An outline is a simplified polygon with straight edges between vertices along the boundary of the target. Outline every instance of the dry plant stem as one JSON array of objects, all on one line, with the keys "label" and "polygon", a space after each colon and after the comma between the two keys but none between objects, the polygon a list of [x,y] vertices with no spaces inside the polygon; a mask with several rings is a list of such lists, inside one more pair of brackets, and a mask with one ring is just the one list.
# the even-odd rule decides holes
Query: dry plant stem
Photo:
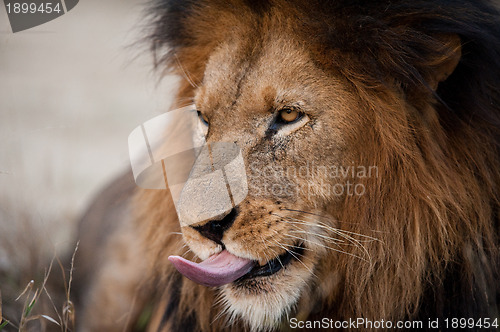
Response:
[{"label": "dry plant stem", "polygon": [[[46,269],[42,285],[33,292],[34,284],[34,279],[29,282],[21,293],[14,301],[20,300],[25,295],[25,301],[23,306],[21,318],[18,326],[8,321],[2,322],[2,301],[0,293],[0,332],[6,324],[10,324],[20,332],[27,331],[27,323],[31,321],[42,320],[48,321],[59,326],[62,332],[69,332],[74,325],[74,306],[70,299],[73,276],[74,262],[75,257],[79,244],[78,242],[72,256],[69,279],[67,283],[63,264],[55,252],[48,268]],[[60,313],[57,309],[57,306],[54,301],[47,288],[47,282],[53,267],[55,259],[60,266],[63,278],[65,290],[65,300]],[[57,316],[57,320],[50,316],[45,314],[39,314],[33,315],[33,309],[43,293],[45,293],[53,309]]]},{"label": "dry plant stem", "polygon": [[26,324],[31,321],[41,319],[39,318],[44,318],[52,322],[58,323],[54,319],[46,315],[40,315],[30,316],[31,313],[34,306],[39,299],[42,293],[42,290],[46,288],[46,284],[50,275],[55,257],[55,255],[52,259],[48,269],[46,270],[43,282],[41,288],[36,289],[35,293],[32,298],[32,299],[28,304],[28,300],[30,297],[31,291],[33,287],[34,281],[32,280],[25,289],[25,291],[18,298],[18,299],[27,291],[26,301],[24,306],[20,324],[19,329],[20,331],[24,331],[26,328]]},{"label": "dry plant stem", "polygon": [[3,321],[2,308],[2,301],[1,290],[0,292],[0,332],[8,323],[8,321]]},{"label": "dry plant stem", "polygon": [[68,331],[68,323],[71,322],[71,326],[74,326],[74,321],[75,315],[74,310],[74,306],[71,300],[70,301],[71,287],[73,276],[74,264],[75,256],[79,246],[79,240],[75,247],[72,257],[71,261],[70,274],[68,284],[66,291],[66,302],[63,308],[63,330],[64,332]]}]

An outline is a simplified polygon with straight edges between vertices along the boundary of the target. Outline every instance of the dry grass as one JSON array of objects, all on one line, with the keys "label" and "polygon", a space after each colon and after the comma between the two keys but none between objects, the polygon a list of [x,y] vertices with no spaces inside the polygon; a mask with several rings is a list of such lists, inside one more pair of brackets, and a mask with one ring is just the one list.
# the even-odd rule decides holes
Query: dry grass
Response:
[{"label": "dry grass", "polygon": [[[74,319],[75,315],[73,303],[71,300],[71,285],[73,277],[74,258],[78,248],[78,243],[73,253],[71,260],[68,279],[61,259],[55,253],[48,267],[45,271],[43,279],[37,288],[35,280],[30,280],[20,294],[15,300],[14,310],[19,310],[21,302],[23,308],[17,312],[17,317],[9,318],[2,316],[2,310],[1,293],[0,296],[0,331],[6,331],[14,329],[18,331],[59,331],[66,332],[71,331],[74,326]],[[60,269],[62,279],[64,287],[64,297],[58,289],[61,287],[49,285],[49,279],[54,266],[55,262]],[[54,295],[54,291],[58,292]]]},{"label": "dry grass", "polygon": [[0,203],[0,331],[4,332],[13,331],[60,331],[65,332],[72,331],[74,324],[74,310],[71,298],[71,285],[73,277],[73,262],[79,245],[74,246],[73,254],[61,259],[50,238],[43,230],[43,223],[37,223],[35,216],[22,212],[17,212],[14,216],[12,207]]}]

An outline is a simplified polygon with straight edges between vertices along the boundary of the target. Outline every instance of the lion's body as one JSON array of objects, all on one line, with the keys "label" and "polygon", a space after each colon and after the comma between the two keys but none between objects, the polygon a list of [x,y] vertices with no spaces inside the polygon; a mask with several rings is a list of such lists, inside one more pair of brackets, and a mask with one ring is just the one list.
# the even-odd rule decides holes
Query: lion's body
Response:
[{"label": "lion's body", "polygon": [[[80,324],[87,330],[112,331],[134,326],[141,312],[152,310],[149,331],[240,331],[246,329],[287,329],[289,317],[304,320],[367,318],[373,320],[420,320],[452,318],[498,318],[500,155],[500,17],[494,8],[481,1],[374,1],[369,4],[353,1],[243,1],[162,1],[155,9],[154,50],[159,54],[168,46],[168,52],[158,61],[185,78],[179,86],[178,107],[192,99],[209,123],[207,142],[233,141],[241,148],[249,176],[249,195],[238,207],[238,214],[222,239],[223,247],[235,255],[264,263],[300,245],[302,255],[273,275],[233,282],[217,289],[201,286],[181,276],[166,257],[177,254],[193,260],[204,259],[221,250],[221,245],[205,237],[189,225],[181,229],[168,191],[126,189],[127,218],[103,214],[87,216],[81,227],[97,235],[105,232],[98,219],[117,219],[101,254],[105,257],[86,289],[87,294]],[[329,176],[316,168],[313,176],[267,175],[261,171],[269,167],[294,170],[306,167],[352,166],[344,176]],[[295,123],[272,127],[274,113],[294,106],[305,116]],[[336,193],[324,187],[344,186],[350,180],[364,189],[362,194]],[[291,195],[262,191],[277,185],[298,189]],[[90,237],[82,246],[88,256],[99,239]],[[104,205],[114,202],[114,193],[99,198]]]}]

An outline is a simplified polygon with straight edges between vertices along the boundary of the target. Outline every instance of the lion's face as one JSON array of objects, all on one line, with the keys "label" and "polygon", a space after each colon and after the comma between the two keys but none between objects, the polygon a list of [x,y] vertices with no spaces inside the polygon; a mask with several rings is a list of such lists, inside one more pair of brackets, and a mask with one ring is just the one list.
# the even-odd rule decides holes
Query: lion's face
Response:
[{"label": "lion's face", "polygon": [[[354,113],[362,111],[355,98],[339,80],[315,66],[308,53],[299,43],[281,36],[274,36],[257,52],[252,50],[255,45],[231,42],[221,45],[212,53],[206,66],[203,83],[195,90],[195,103],[202,119],[208,127],[207,142],[235,142],[241,149],[246,167],[249,191],[245,200],[237,206],[234,221],[224,233],[221,242],[230,253],[256,261],[256,267],[247,275],[223,287],[223,296],[230,313],[243,316],[253,327],[272,324],[294,305],[312,283],[318,282],[320,272],[316,267],[322,261],[329,260],[332,265],[336,253],[345,249],[341,243],[349,240],[349,236],[338,230],[341,226],[336,221],[336,206],[345,194],[353,196],[361,194],[364,188],[355,187],[355,183],[346,186],[349,176],[333,175],[342,167],[352,165],[356,160],[356,146],[360,143],[353,138],[361,136],[365,126]],[[221,245],[204,236],[190,225],[182,228],[185,241],[197,256],[204,259],[221,250]],[[329,282],[334,280],[330,271]]]},{"label": "lion's face", "polygon": [[[410,320],[430,314],[440,317],[460,308],[466,317],[471,311],[481,318],[496,293],[488,289],[498,272],[490,268],[498,264],[498,197],[500,178],[498,155],[498,74],[498,12],[482,1],[437,4],[432,1],[377,1],[365,6],[353,1],[267,1],[229,0],[161,1],[153,9],[154,28],[150,36],[157,65],[180,76],[176,107],[194,102],[206,134],[206,143],[192,168],[178,166],[188,179],[176,193],[174,180],[170,181],[170,191],[137,192],[134,211],[143,246],[151,262],[150,278],[162,294],[150,328],[177,330],[189,327],[203,331],[244,330],[245,323],[253,330],[287,330],[286,318],[311,321],[326,318],[338,321],[358,317],[374,320]],[[233,179],[242,180],[243,175],[226,169],[244,164],[248,194],[233,190]],[[182,127],[184,118],[171,123]],[[218,146],[232,146],[221,153]],[[189,113],[191,126],[197,118]],[[177,237],[180,223],[183,237]],[[222,167],[218,157],[226,157]]]}]

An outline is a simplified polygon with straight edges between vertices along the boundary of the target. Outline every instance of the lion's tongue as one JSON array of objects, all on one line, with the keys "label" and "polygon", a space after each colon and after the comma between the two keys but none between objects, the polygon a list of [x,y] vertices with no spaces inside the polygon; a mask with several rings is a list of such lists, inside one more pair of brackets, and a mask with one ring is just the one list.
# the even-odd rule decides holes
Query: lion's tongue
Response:
[{"label": "lion's tongue", "polygon": [[193,281],[206,286],[220,286],[231,282],[239,278],[249,272],[254,265],[253,261],[235,256],[225,250],[221,252],[211,256],[201,263],[195,263],[178,256],[168,256],[169,261],[173,263],[177,270],[185,276]]}]

